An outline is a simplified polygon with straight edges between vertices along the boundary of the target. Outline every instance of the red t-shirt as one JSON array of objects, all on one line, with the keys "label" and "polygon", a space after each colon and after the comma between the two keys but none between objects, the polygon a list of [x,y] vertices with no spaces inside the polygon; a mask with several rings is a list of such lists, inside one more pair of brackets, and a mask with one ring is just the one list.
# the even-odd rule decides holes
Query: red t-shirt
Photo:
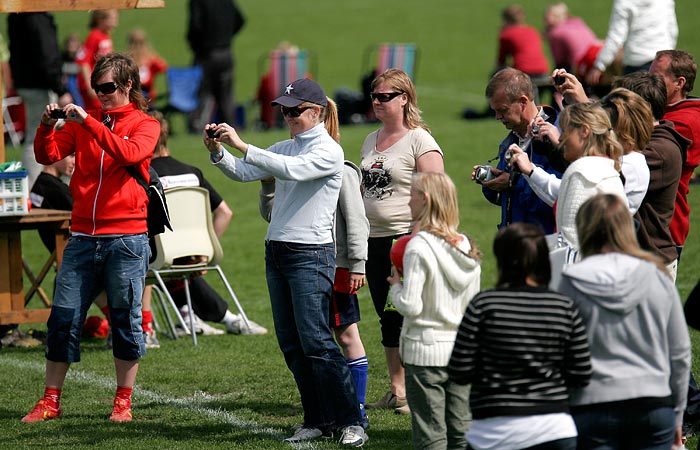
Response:
[{"label": "red t-shirt", "polygon": [[544,53],[542,41],[539,32],[533,27],[526,25],[511,25],[502,29],[499,38],[499,43],[498,66],[505,66],[507,57],[512,57],[512,64],[509,65],[529,75],[549,74],[549,65]]},{"label": "red t-shirt", "polygon": [[[75,62],[80,65],[88,66],[90,73],[94,69],[97,60],[109,53],[113,52],[113,45],[111,37],[98,29],[92,29],[81,47],[76,54]],[[88,90],[92,91],[89,85],[86,84],[82,76],[78,76],[78,84],[81,95],[85,103],[85,109],[101,109],[101,104],[97,98],[89,95]]]}]

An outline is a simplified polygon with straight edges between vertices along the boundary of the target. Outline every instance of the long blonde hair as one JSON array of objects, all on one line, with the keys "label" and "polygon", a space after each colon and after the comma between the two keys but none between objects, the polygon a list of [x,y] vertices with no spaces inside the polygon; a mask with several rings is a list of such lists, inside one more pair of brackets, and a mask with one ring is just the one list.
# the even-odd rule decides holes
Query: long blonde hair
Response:
[{"label": "long blonde hair", "polygon": [[405,71],[395,68],[391,68],[378,75],[371,83],[371,88],[373,91],[378,84],[384,82],[397,92],[401,92],[405,94],[408,100],[404,108],[404,124],[408,129],[423,128],[430,132],[429,128],[423,120],[421,116],[421,111],[418,107],[417,102],[417,96],[415,86],[409,75]]},{"label": "long blonde hair", "polygon": [[610,119],[608,115],[598,102],[590,102],[588,103],[580,103],[567,106],[560,115],[559,124],[562,130],[588,127],[590,131],[584,145],[584,151],[583,156],[606,156],[610,158],[614,161],[615,169],[619,172],[621,167],[620,161],[623,151],[622,145],[620,144],[612,127]]},{"label": "long blonde hair", "polygon": [[[461,235],[458,230],[459,222],[459,211],[456,187],[451,179],[447,174],[440,172],[415,172],[412,177],[412,188],[421,193],[425,199],[425,205],[419,216],[419,222],[420,230],[428,232],[444,239],[456,247],[461,241]],[[470,238],[471,250],[469,256],[479,261],[482,254]]]},{"label": "long blonde hair", "polygon": [[144,30],[139,28],[135,28],[127,35],[127,53],[131,55],[139,66],[140,66],[148,62],[152,57],[159,57],[158,53],[153,49]]},{"label": "long blonde hair", "polygon": [[601,105],[609,114],[611,122],[619,141],[633,147],[633,150],[640,151],[645,149],[650,140],[654,125],[654,119],[650,104],[636,93],[624,88],[615,88],[607,95],[601,99]]},{"label": "long blonde hair", "polygon": [[576,216],[576,224],[579,240],[580,250],[584,257],[611,252],[618,252],[642,259],[656,264],[667,275],[668,271],[660,258],[640,248],[637,238],[632,217],[627,203],[618,196],[613,194],[597,194],[583,203]]}]

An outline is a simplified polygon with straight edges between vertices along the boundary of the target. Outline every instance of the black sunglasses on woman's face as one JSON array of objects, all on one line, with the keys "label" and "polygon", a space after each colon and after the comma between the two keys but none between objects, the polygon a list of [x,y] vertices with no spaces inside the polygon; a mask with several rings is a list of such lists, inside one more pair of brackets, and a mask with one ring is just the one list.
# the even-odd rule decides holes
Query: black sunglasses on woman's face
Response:
[{"label": "black sunglasses on woman's face", "polygon": [[296,118],[300,116],[303,112],[309,109],[311,109],[311,107],[298,107],[290,108],[282,106],[281,111],[284,116],[287,116],[292,118]]},{"label": "black sunglasses on woman's face", "polygon": [[113,82],[109,82],[92,86],[93,90],[97,93],[102,93],[106,95],[114,93],[118,89],[118,85],[116,82],[112,81]]},{"label": "black sunglasses on woman's face", "polygon": [[369,97],[373,100],[377,100],[382,103],[385,103],[390,101],[396,97],[403,94],[405,92],[378,93],[372,92]]}]

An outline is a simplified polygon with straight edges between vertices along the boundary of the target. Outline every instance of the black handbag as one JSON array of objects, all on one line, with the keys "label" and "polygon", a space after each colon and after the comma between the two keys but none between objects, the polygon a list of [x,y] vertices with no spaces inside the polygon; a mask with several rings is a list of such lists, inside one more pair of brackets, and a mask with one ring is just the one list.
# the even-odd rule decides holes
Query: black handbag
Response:
[{"label": "black handbag", "polygon": [[151,166],[149,169],[150,180],[148,184],[133,166],[129,166],[125,168],[137,181],[145,190],[149,198],[147,222],[148,224],[148,237],[151,238],[158,234],[163,233],[166,227],[171,231],[173,231],[170,221],[168,208],[163,187],[156,171]]}]

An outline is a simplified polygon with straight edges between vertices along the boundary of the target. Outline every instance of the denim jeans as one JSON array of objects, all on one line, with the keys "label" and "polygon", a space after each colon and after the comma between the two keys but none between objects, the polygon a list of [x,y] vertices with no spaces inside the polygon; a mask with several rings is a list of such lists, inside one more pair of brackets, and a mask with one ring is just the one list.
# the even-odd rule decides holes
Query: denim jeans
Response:
[{"label": "denim jeans", "polygon": [[349,368],[334,339],[328,321],[328,309],[333,286],[335,266],[335,250],[333,244],[304,244],[274,241],[266,241],[266,274],[275,328],[279,346],[284,355],[286,363],[294,377],[300,394],[304,415],[304,426],[322,429],[330,429],[359,424],[361,419],[354,386]]},{"label": "denim jeans", "polygon": [[114,358],[130,361],[140,359],[145,353],[142,326],[141,302],[150,251],[146,233],[135,235],[124,235],[116,237],[71,236],[64,251],[63,260],[57,275],[53,304],[48,322],[46,357],[49,361],[71,363],[80,361],[80,342],[82,327],[89,307],[100,292],[105,290],[107,294],[112,332]]},{"label": "denim jeans", "polygon": [[608,404],[593,405],[577,408],[572,408],[572,414],[578,430],[578,450],[616,450],[620,449],[639,450],[667,450],[671,449],[675,436],[675,413],[672,407],[664,406],[658,407],[631,406],[627,404]]}]

